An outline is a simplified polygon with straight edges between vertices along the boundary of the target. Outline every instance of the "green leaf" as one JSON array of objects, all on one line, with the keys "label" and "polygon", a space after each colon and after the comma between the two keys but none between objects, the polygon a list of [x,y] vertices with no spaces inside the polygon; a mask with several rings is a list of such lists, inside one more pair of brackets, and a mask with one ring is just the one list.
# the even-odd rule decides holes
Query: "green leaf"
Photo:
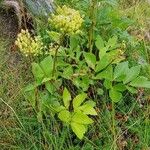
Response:
[{"label": "green leaf", "polygon": [[91,67],[93,69],[95,69],[96,60],[96,56],[92,53],[84,52],[84,55],[86,62],[90,68]]},{"label": "green leaf", "polygon": [[63,98],[64,106],[68,109],[70,104],[71,98],[71,96],[68,90],[67,89],[66,87],[63,92]]},{"label": "green leaf", "polygon": [[49,78],[51,77],[51,75],[53,68],[53,60],[51,56],[50,55],[47,57],[42,61],[41,61],[40,65],[46,76]]},{"label": "green leaf", "polygon": [[96,38],[96,40],[95,44],[99,51],[100,50],[103,48],[104,48],[104,42],[101,36],[98,35]]},{"label": "green leaf", "polygon": [[124,84],[128,83],[134,79],[139,75],[141,68],[140,66],[137,66],[130,68],[127,74],[126,73],[126,77],[123,82]]},{"label": "green leaf", "polygon": [[70,65],[66,68],[64,68],[63,77],[67,79],[70,79],[73,74],[73,69],[71,65]]},{"label": "green leaf", "polygon": [[109,47],[113,47],[117,45],[117,40],[118,40],[117,36],[114,36],[108,40],[107,46]]},{"label": "green leaf", "polygon": [[53,31],[49,31],[48,33],[50,37],[53,41],[58,42],[60,39],[60,33]]},{"label": "green leaf", "polygon": [[70,49],[73,50],[77,48],[78,44],[78,37],[72,36],[70,38]]},{"label": "green leaf", "polygon": [[32,63],[32,72],[35,78],[38,83],[42,82],[42,80],[44,76],[44,72],[43,71],[39,65],[40,64],[34,63]]},{"label": "green leaf", "polygon": [[126,86],[126,89],[133,94],[137,94],[138,93],[137,89],[133,88],[135,87]]},{"label": "green leaf", "polygon": [[33,90],[39,85],[34,84],[30,84],[24,88],[24,92],[28,92]]},{"label": "green leaf", "polygon": [[111,89],[112,87],[112,81],[105,79],[104,83],[104,87],[107,89]]},{"label": "green leaf", "polygon": [[98,79],[106,79],[112,81],[113,77],[113,69],[111,64],[110,66],[109,66],[103,71],[97,74],[95,78]]},{"label": "green leaf", "polygon": [[115,67],[114,72],[114,79],[115,79],[125,74],[127,74],[125,73],[129,70],[128,66],[128,62],[124,62],[120,63]]},{"label": "green leaf", "polygon": [[97,115],[97,113],[95,109],[94,109],[92,105],[91,107],[91,105],[87,103],[88,104],[85,104],[79,107],[80,110],[83,111],[84,114],[89,115]]},{"label": "green leaf", "polygon": [[63,110],[59,112],[58,117],[61,121],[68,123],[70,122],[71,117],[71,113],[70,112],[66,110]]},{"label": "green leaf", "polygon": [[99,72],[111,64],[113,64],[118,57],[117,54],[118,56],[118,51],[116,50],[108,52],[107,52],[105,56],[97,63],[95,71],[98,72]]},{"label": "green leaf", "polygon": [[115,90],[112,88],[111,90],[110,88],[109,95],[113,102],[115,102],[115,103],[120,101],[122,97],[122,93],[120,93],[120,92]]},{"label": "green leaf", "polygon": [[126,86],[124,84],[120,83],[119,83],[114,86],[113,87],[114,90],[117,91],[118,91],[122,92],[126,90]]},{"label": "green leaf", "polygon": [[54,94],[54,93],[56,90],[54,86],[51,82],[46,82],[45,85],[46,89],[52,94]]},{"label": "green leaf", "polygon": [[98,60],[98,64],[96,66],[95,71],[98,72],[99,72],[109,65],[111,62],[111,61],[108,56],[109,55],[105,55],[99,62]]},{"label": "green leaf", "polygon": [[146,88],[150,88],[150,81],[148,81],[148,79],[146,77],[140,76],[138,77],[131,82],[130,85],[134,87],[141,87]]},{"label": "green leaf", "polygon": [[99,53],[99,58],[101,59],[105,56],[108,49],[109,48],[105,47],[101,49]]},{"label": "green leaf", "polygon": [[80,94],[76,96],[73,100],[73,108],[76,109],[80,106],[87,96],[87,94],[83,93],[84,94]]},{"label": "green leaf", "polygon": [[73,131],[79,139],[82,139],[83,138],[85,133],[87,129],[86,129],[85,125],[76,123],[74,122],[72,122],[71,125],[71,127]]},{"label": "green leaf", "polygon": [[92,124],[93,122],[93,120],[87,116],[88,115],[81,113],[83,112],[77,112],[73,115],[72,120],[72,121],[80,124]]}]

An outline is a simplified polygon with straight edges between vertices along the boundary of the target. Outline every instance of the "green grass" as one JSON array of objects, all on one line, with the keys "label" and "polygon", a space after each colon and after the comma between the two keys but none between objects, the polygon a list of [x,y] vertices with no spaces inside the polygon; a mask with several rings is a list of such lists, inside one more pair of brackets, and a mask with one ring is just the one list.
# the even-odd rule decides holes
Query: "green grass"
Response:
[{"label": "green grass", "polygon": [[[112,105],[106,101],[107,95],[103,97],[101,104],[99,111],[98,109],[99,114],[90,130],[86,135],[89,139],[86,138],[80,141],[73,136],[69,129],[64,127],[56,120],[50,117],[49,122],[48,127],[44,131],[45,127],[38,123],[36,116],[32,108],[27,101],[23,98],[23,89],[26,84],[31,80],[32,80],[32,76],[29,70],[30,67],[28,62],[29,60],[24,58],[16,51],[12,51],[10,48],[13,39],[6,38],[0,37],[0,104],[1,108],[0,113],[0,148],[6,150],[4,149],[9,149],[16,150],[14,149],[24,150],[28,149],[39,150],[62,150],[76,150],[80,149],[85,150],[95,150],[93,149],[102,150],[109,150],[114,149],[116,143],[119,149],[123,150],[127,143],[127,149],[132,150],[148,150],[150,147],[150,122],[149,118],[150,112],[150,107],[149,102],[146,97],[149,94],[140,96],[140,92],[138,97],[131,97],[131,95],[126,95],[122,101],[118,104],[114,106],[116,115],[113,117],[112,110]],[[136,30],[148,30],[148,25],[147,20],[150,14],[146,11],[149,11],[148,6],[144,3],[140,2],[135,5],[132,5],[132,8],[126,8],[125,4],[124,5],[125,8],[122,8],[122,12],[123,12],[139,22],[138,27],[137,25]],[[113,129],[112,124],[114,125],[115,137],[113,135]],[[0,26],[0,30],[2,30],[1,25]],[[147,14],[146,16],[144,12]],[[147,41],[144,42],[148,43]]]}]

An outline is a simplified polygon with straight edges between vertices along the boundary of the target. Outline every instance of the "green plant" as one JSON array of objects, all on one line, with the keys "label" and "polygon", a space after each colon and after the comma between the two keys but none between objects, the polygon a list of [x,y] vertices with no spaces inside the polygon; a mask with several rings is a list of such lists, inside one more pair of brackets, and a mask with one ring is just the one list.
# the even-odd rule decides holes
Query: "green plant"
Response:
[{"label": "green plant", "polygon": [[[42,61],[32,63],[32,72],[36,80],[25,89],[25,96],[30,102],[36,113],[38,119],[42,126],[44,131],[49,132],[48,123],[47,116],[51,116],[51,118],[56,119],[56,121],[60,127],[58,132],[62,132],[63,128],[70,126],[79,139],[83,139],[84,133],[88,130],[87,126],[93,123],[92,115],[99,121],[99,115],[97,109],[95,111],[94,107],[100,109],[103,104],[105,109],[108,102],[111,104],[111,111],[109,110],[111,117],[107,114],[112,120],[110,123],[113,140],[115,150],[117,145],[116,139],[118,138],[116,124],[116,106],[123,103],[123,100],[126,95],[131,95],[133,98],[138,92],[138,88],[150,88],[150,81],[141,73],[141,65],[134,65],[127,60],[126,56],[127,46],[120,36],[109,34],[105,37],[102,37],[98,31],[104,27],[96,19],[96,23],[93,15],[89,22],[87,21],[89,16],[85,16],[85,21],[80,33],[73,32],[73,34],[69,34],[66,28],[63,28],[63,34],[59,29],[55,27],[51,29],[47,28],[45,32],[48,34],[48,43],[45,42],[46,55],[40,58]],[[123,26],[120,19],[111,17],[113,18],[107,20],[114,23],[117,19],[120,24],[118,27],[121,32],[127,28],[128,24]],[[110,15],[114,10],[112,8],[106,11]],[[108,28],[113,28],[108,22]],[[93,31],[88,31],[89,27],[91,27]],[[60,119],[63,123],[63,127],[61,126]],[[112,29],[109,33],[111,33],[116,29]],[[71,29],[71,24],[69,24],[69,28]],[[50,26],[52,21],[49,20]],[[91,39],[89,41],[89,34]]]}]

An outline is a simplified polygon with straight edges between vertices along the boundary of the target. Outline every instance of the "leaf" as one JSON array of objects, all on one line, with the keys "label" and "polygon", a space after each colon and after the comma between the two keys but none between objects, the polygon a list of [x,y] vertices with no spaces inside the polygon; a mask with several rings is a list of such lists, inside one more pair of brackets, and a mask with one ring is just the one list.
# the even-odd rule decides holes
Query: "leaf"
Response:
[{"label": "leaf", "polygon": [[96,66],[95,71],[98,72],[99,72],[109,65],[111,62],[111,61],[108,56],[109,55],[105,55],[98,63]]},{"label": "leaf", "polygon": [[73,74],[73,69],[71,65],[70,65],[66,68],[64,68],[63,77],[67,79],[70,79]]},{"label": "leaf", "polygon": [[106,79],[105,79],[104,83],[104,87],[107,89],[111,89],[112,87],[112,82]]},{"label": "leaf", "polygon": [[91,105],[87,103],[88,104],[85,104],[79,107],[80,110],[83,111],[84,114],[89,115],[97,115],[97,113],[95,109],[94,109],[92,105],[91,107]]},{"label": "leaf", "polygon": [[98,79],[106,79],[112,81],[113,77],[113,69],[111,64],[110,66],[109,66],[103,71],[97,74],[95,78]]},{"label": "leaf", "polygon": [[91,67],[93,69],[95,69],[96,60],[96,56],[92,53],[84,52],[84,55],[86,62],[90,68]]},{"label": "leaf", "polygon": [[148,81],[148,79],[146,77],[140,76],[138,77],[131,82],[130,85],[134,87],[139,87],[146,88],[150,88],[150,81]]},{"label": "leaf", "polygon": [[51,75],[53,68],[53,60],[51,56],[50,55],[47,57],[42,61],[41,61],[40,65],[46,76],[49,78],[51,77]]},{"label": "leaf", "polygon": [[93,122],[93,120],[87,116],[88,115],[81,113],[83,112],[76,112],[72,118],[72,121],[80,124],[92,124]]},{"label": "leaf", "polygon": [[86,131],[86,129],[85,125],[76,123],[74,122],[72,122],[71,125],[71,127],[73,131],[79,139],[82,139],[83,138]]},{"label": "leaf", "polygon": [[115,103],[120,101],[122,97],[122,93],[121,93],[117,91],[112,88],[109,92],[109,95],[113,102],[115,102]]},{"label": "leaf", "polygon": [[78,44],[78,38],[80,37],[71,36],[70,39],[70,49],[73,50],[77,48]]},{"label": "leaf", "polygon": [[61,37],[60,33],[53,31],[48,31],[48,33],[50,37],[53,41],[58,42],[60,39],[60,35]]},{"label": "leaf", "polygon": [[138,93],[137,89],[133,88],[135,87],[126,86],[126,89],[133,94],[137,94]]},{"label": "leaf", "polygon": [[45,85],[46,89],[52,94],[54,94],[55,90],[55,89],[54,85],[50,82],[46,82]]},{"label": "leaf", "polygon": [[124,84],[128,83],[134,79],[139,75],[141,68],[140,66],[137,66],[130,68],[127,74],[126,73],[126,77],[123,81]]},{"label": "leaf", "polygon": [[44,72],[43,71],[39,65],[40,64],[34,63],[32,63],[32,72],[37,82],[41,82],[44,76]]},{"label": "leaf", "polygon": [[108,49],[109,48],[105,47],[101,49],[99,53],[99,58],[101,59],[105,56]]},{"label": "leaf", "polygon": [[114,86],[113,87],[114,90],[117,91],[122,92],[126,90],[126,86],[124,84],[120,83],[119,83]]},{"label": "leaf", "polygon": [[63,110],[59,112],[58,117],[61,121],[68,123],[70,122],[71,117],[71,113],[70,112],[66,110]]},{"label": "leaf", "polygon": [[67,89],[66,87],[63,92],[63,98],[64,106],[68,109],[70,104],[71,98],[71,96],[68,90]]},{"label": "leaf", "polygon": [[101,36],[99,34],[96,38],[96,40],[95,44],[99,51],[100,50],[103,48],[104,48],[104,42]]},{"label": "leaf", "polygon": [[108,40],[107,46],[109,47],[113,47],[117,45],[117,40],[118,40],[117,36],[114,36]]},{"label": "leaf", "polygon": [[38,85],[30,84],[24,88],[24,92],[28,92],[34,90],[37,86]]},{"label": "leaf", "polygon": [[98,63],[96,66],[96,67],[95,71],[98,72],[99,72],[111,64],[113,64],[116,59],[117,57],[118,59],[118,51],[116,50],[112,51],[111,51],[107,53],[106,54]]},{"label": "leaf", "polygon": [[85,99],[87,96],[87,94],[83,93],[84,94],[80,94],[76,96],[73,100],[73,108],[76,109],[78,108]]},{"label": "leaf", "polygon": [[128,62],[123,62],[121,63],[120,63],[115,67],[114,72],[114,79],[115,79],[123,75],[127,72],[129,68],[128,67]]}]

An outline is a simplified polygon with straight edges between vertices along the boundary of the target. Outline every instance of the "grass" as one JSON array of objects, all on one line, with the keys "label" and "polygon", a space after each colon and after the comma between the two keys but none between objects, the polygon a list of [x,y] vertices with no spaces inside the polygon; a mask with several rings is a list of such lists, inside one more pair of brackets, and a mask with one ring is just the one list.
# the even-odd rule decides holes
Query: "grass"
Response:
[{"label": "grass", "polygon": [[[32,75],[28,71],[29,69],[28,60],[23,58],[17,51],[13,51],[12,44],[13,38],[9,36],[4,37],[2,34],[0,37],[0,104],[1,108],[0,113],[0,145],[1,149],[19,149],[48,150],[46,149],[55,150],[66,150],[64,149],[72,150],[76,150],[80,149],[85,150],[95,150],[93,149],[102,150],[100,149],[106,150],[117,149],[116,144],[119,150],[124,150],[126,145],[128,145],[127,149],[132,150],[148,150],[150,147],[150,127],[149,129],[150,123],[149,117],[150,113],[150,107],[149,102],[146,97],[142,92],[143,91],[139,92],[139,96],[135,98],[130,95],[126,95],[123,100],[117,105],[111,106],[113,105],[105,101],[100,108],[98,118],[99,119],[95,119],[95,123],[90,130],[87,135],[89,139],[86,138],[82,141],[77,140],[71,133],[68,128],[64,128],[60,129],[59,123],[53,118],[48,118],[50,122],[48,123],[49,130],[43,130],[44,127],[38,122],[33,110],[29,103],[24,99],[22,91],[25,85],[32,79]],[[139,31],[143,30],[147,31],[148,27],[147,20],[148,16],[145,16],[144,12],[148,10],[147,5],[141,2],[132,5],[132,8],[122,8],[126,15],[130,15],[132,18],[138,20],[140,25],[141,25]],[[111,111],[114,107],[116,115],[112,114]],[[0,23],[0,31],[4,30],[3,29]],[[148,43],[147,40],[144,42]],[[134,11],[136,13],[131,13]],[[142,11],[144,13],[139,13]],[[145,14],[149,15],[148,13]]]}]

